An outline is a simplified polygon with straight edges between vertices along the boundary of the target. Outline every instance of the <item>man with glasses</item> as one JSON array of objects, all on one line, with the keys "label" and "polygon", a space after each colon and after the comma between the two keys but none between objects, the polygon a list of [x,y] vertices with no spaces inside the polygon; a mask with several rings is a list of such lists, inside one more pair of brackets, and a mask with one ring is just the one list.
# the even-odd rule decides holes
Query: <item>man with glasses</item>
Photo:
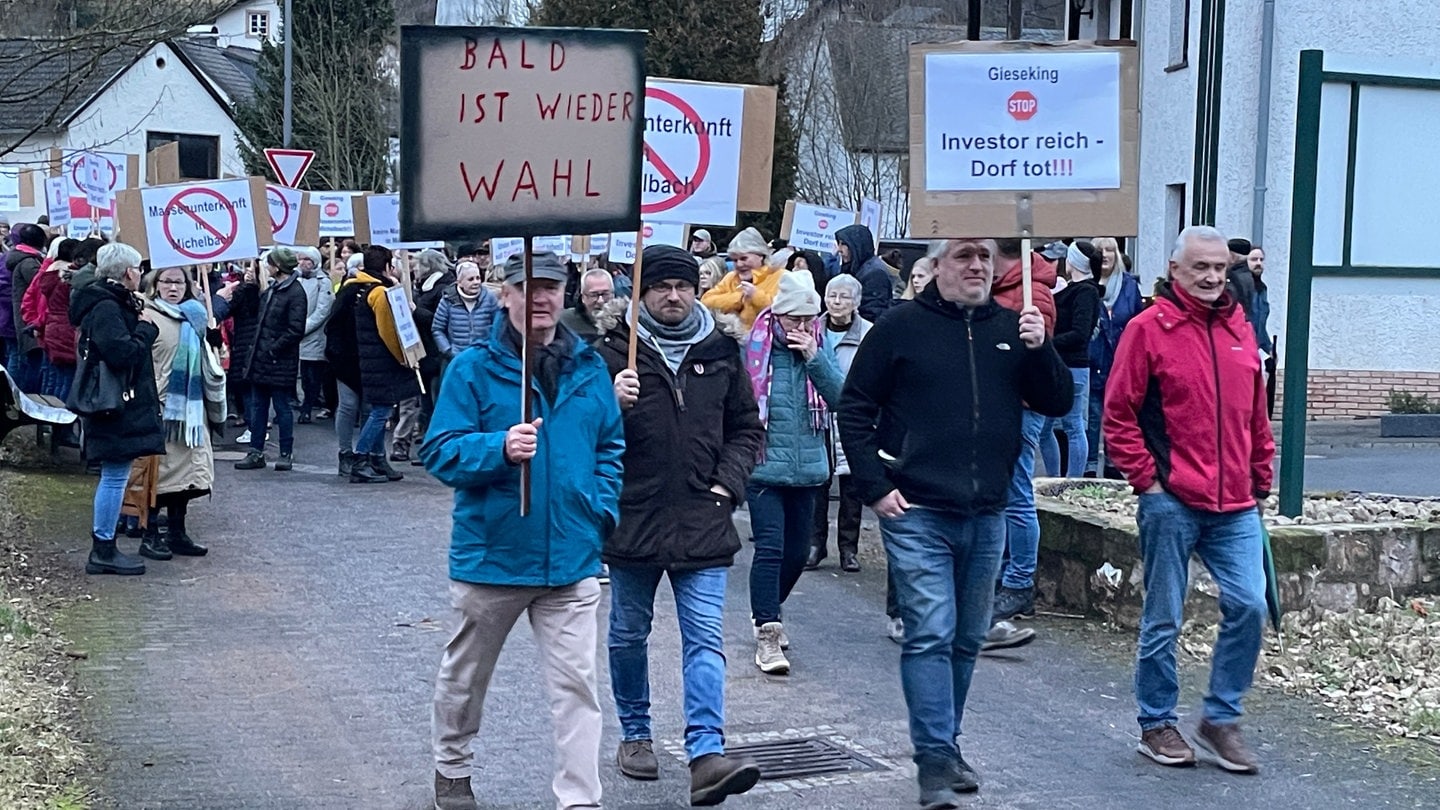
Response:
[{"label": "man with glasses", "polygon": [[600,313],[615,299],[614,280],[608,271],[601,269],[592,269],[583,274],[580,281],[581,290],[574,307],[564,311],[560,322],[584,340],[592,341],[600,335],[601,331],[596,320]]},{"label": "man with glasses", "polygon": [[649,693],[648,646],[656,591],[662,577],[669,577],[681,633],[686,724],[685,745],[690,765],[692,805],[713,805],[752,788],[760,777],[758,766],[723,755],[725,659],[722,622],[728,569],[741,546],[732,518],[765,436],[736,340],[720,331],[707,307],[697,305],[698,267],[692,256],[676,246],[650,246],[644,250],[644,289],[638,297],[638,347],[635,371],[627,368],[629,331],[621,322],[596,344],[614,379],[614,389],[624,415],[626,445],[619,527],[605,542],[603,559],[610,565],[612,603],[608,642],[612,687],[623,736],[616,762],[623,775],[640,780],[659,779],[659,762],[653,750]]}]

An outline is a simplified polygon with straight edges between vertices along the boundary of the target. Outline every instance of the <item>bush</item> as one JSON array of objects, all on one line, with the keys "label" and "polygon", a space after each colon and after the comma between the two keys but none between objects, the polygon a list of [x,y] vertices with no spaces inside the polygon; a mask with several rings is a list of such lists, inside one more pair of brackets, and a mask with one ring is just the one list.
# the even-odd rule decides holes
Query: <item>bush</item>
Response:
[{"label": "bush", "polygon": [[1390,413],[1395,414],[1431,414],[1440,413],[1440,402],[1431,402],[1425,394],[1416,395],[1406,391],[1397,391],[1392,389],[1388,394],[1387,402]]}]

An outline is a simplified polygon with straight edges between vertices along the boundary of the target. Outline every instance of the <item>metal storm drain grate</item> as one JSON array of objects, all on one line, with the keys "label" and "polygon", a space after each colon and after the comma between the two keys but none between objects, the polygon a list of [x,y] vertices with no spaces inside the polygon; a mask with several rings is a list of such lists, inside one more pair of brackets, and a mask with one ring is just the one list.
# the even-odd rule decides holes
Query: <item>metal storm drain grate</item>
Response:
[{"label": "metal storm drain grate", "polygon": [[726,754],[746,758],[760,766],[763,780],[784,780],[797,778],[887,770],[886,766],[831,740],[819,737],[808,737],[797,739],[770,740],[756,743],[726,746]]}]

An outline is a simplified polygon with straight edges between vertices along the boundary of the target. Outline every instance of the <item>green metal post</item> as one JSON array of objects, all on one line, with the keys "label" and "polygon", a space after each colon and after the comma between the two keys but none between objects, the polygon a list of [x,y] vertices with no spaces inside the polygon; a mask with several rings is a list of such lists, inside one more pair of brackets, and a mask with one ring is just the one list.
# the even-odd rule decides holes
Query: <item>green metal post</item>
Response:
[{"label": "green metal post", "polygon": [[1279,505],[1281,514],[1291,517],[1300,516],[1303,504],[1309,344],[1314,264],[1315,214],[1322,90],[1324,79],[1322,50],[1304,50],[1300,56],[1291,234],[1287,300],[1285,375],[1283,397]]}]

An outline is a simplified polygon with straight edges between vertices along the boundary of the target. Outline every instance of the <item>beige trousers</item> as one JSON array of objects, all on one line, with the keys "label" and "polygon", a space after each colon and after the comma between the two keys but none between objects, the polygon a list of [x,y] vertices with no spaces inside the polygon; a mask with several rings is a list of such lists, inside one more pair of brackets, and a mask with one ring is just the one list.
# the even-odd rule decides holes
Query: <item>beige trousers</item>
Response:
[{"label": "beige trousers", "polygon": [[601,807],[599,766],[602,720],[597,691],[597,612],[601,589],[594,577],[566,587],[548,588],[487,586],[451,581],[452,602],[461,622],[446,648],[437,678],[432,717],[433,747],[437,772],[450,779],[471,776],[472,755],[468,747],[480,729],[485,697],[502,645],[521,614],[527,612],[539,651],[550,701],[556,754],[555,773],[552,785],[558,810]]}]

